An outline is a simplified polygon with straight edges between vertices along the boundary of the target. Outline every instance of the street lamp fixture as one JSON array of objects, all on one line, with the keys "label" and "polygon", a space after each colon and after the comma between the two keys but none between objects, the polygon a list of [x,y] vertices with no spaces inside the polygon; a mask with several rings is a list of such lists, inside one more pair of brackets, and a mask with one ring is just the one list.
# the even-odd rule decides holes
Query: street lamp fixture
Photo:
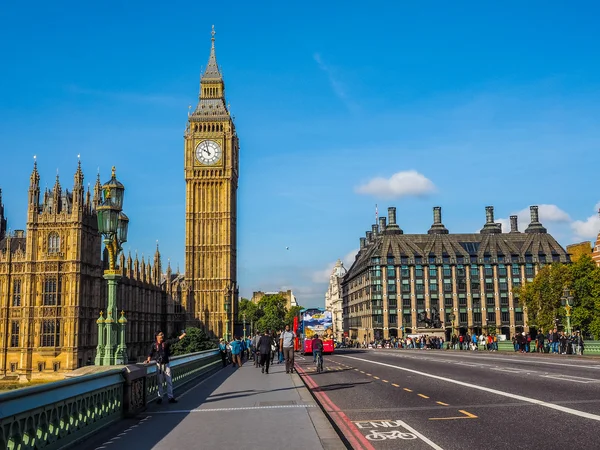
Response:
[{"label": "street lamp fixture", "polygon": [[563,295],[561,298],[561,305],[565,308],[567,323],[567,334],[571,336],[571,322],[570,324],[571,311],[573,304],[574,299],[571,292],[568,288],[564,288]]},{"label": "street lamp fixture", "polygon": [[122,210],[125,188],[116,178],[116,170],[113,165],[111,179],[102,186],[103,201],[97,208],[98,231],[104,237],[103,241],[108,253],[108,269],[104,271],[104,278],[108,284],[108,299],[105,318],[101,310],[98,321],[98,341],[95,365],[113,365],[124,364],[128,362],[125,339],[125,328],[127,321],[123,310],[117,320],[117,286],[121,276],[117,266],[117,258],[122,249],[122,244],[127,241],[128,226],[129,220]]},{"label": "street lamp fixture", "polygon": [[448,318],[450,321],[451,327],[451,331],[453,334],[454,330],[454,323],[456,316],[453,312],[452,312],[448,314]]},{"label": "street lamp fixture", "polygon": [[234,289],[232,283],[227,285],[225,291],[224,304],[226,324],[225,333],[225,340],[228,341],[230,340],[229,331],[230,320],[230,316],[231,302]]}]

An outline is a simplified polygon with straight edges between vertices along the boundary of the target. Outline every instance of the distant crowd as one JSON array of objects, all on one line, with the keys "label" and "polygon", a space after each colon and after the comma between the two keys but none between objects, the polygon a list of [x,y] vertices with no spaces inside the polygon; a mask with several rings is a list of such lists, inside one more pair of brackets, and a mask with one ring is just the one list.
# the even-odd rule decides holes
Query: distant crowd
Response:
[{"label": "distant crowd", "polygon": [[[498,351],[498,336],[494,334],[467,334],[452,335],[448,342],[443,337],[431,335],[412,335],[401,338],[393,338],[386,340],[377,340],[367,341],[349,340],[348,345],[353,348],[384,348],[407,349],[449,349],[469,351],[487,350],[491,352]],[[512,339],[514,351],[524,353],[535,352],[542,353],[583,355],[585,346],[583,337],[579,331],[568,334],[555,328],[548,333],[538,332],[533,336],[529,333],[517,333]]]}]

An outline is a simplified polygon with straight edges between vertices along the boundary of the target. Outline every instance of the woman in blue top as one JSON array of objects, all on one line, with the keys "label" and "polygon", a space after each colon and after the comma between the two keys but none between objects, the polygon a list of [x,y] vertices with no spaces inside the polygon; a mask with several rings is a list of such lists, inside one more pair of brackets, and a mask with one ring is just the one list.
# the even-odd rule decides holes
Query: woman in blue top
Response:
[{"label": "woman in blue top", "polygon": [[230,343],[231,349],[233,366],[231,367],[235,367],[237,361],[238,367],[241,367],[242,363],[241,362],[241,355],[243,347],[243,343],[239,340],[237,336],[234,336],[234,340]]}]

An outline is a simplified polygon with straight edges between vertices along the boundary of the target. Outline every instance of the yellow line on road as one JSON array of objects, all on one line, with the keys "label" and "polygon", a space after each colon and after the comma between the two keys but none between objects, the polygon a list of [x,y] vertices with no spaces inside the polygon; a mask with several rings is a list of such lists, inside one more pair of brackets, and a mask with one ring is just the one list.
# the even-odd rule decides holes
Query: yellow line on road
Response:
[{"label": "yellow line on road", "polygon": [[408,392],[413,392],[411,389],[405,388],[403,389]]},{"label": "yellow line on road", "polygon": [[479,417],[475,415],[464,410],[459,410],[460,413],[464,414],[464,416],[456,417],[433,418],[429,418],[429,420],[448,420],[469,419],[475,419]]},{"label": "yellow line on road", "polygon": [[421,394],[419,394],[417,395],[423,398],[428,399],[429,399],[429,397],[425,395]]},{"label": "yellow line on road", "polygon": [[443,402],[438,401],[435,403],[445,406],[449,406],[448,404]]},{"label": "yellow line on road", "polygon": [[400,387],[398,384],[392,383],[392,386],[396,387]]}]

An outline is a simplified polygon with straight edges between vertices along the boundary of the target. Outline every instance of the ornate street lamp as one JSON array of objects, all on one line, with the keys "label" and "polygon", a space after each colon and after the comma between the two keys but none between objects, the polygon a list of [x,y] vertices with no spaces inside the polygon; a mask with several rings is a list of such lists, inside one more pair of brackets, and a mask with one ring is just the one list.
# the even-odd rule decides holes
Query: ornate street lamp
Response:
[{"label": "ornate street lamp", "polygon": [[456,315],[452,312],[448,314],[448,318],[450,321],[451,327],[450,325],[451,330],[451,334],[453,334],[454,330],[454,322]]},{"label": "ornate street lamp", "polygon": [[98,320],[98,341],[95,365],[111,365],[124,364],[128,362],[125,339],[125,327],[127,322],[123,310],[120,317],[117,321],[117,286],[121,276],[117,266],[117,258],[122,249],[122,244],[127,241],[128,226],[129,220],[122,210],[125,188],[116,178],[114,165],[113,167],[111,179],[102,186],[103,202],[97,209],[98,231],[104,237],[103,241],[108,253],[108,269],[104,271],[104,278],[108,284],[108,301],[105,318],[102,311]]},{"label": "ornate street lamp", "polygon": [[243,313],[243,326],[244,342],[246,339],[246,313]]},{"label": "ornate street lamp", "polygon": [[573,304],[574,299],[569,289],[564,287],[563,295],[561,298],[561,303],[564,308],[566,312],[567,326],[567,334],[571,336],[571,322],[570,324],[571,311]]},{"label": "ornate street lamp", "polygon": [[229,341],[230,337],[229,336],[230,314],[231,304],[231,300],[233,292],[233,284],[231,283],[227,285],[225,290],[224,305],[226,319],[225,338],[226,341]]}]

